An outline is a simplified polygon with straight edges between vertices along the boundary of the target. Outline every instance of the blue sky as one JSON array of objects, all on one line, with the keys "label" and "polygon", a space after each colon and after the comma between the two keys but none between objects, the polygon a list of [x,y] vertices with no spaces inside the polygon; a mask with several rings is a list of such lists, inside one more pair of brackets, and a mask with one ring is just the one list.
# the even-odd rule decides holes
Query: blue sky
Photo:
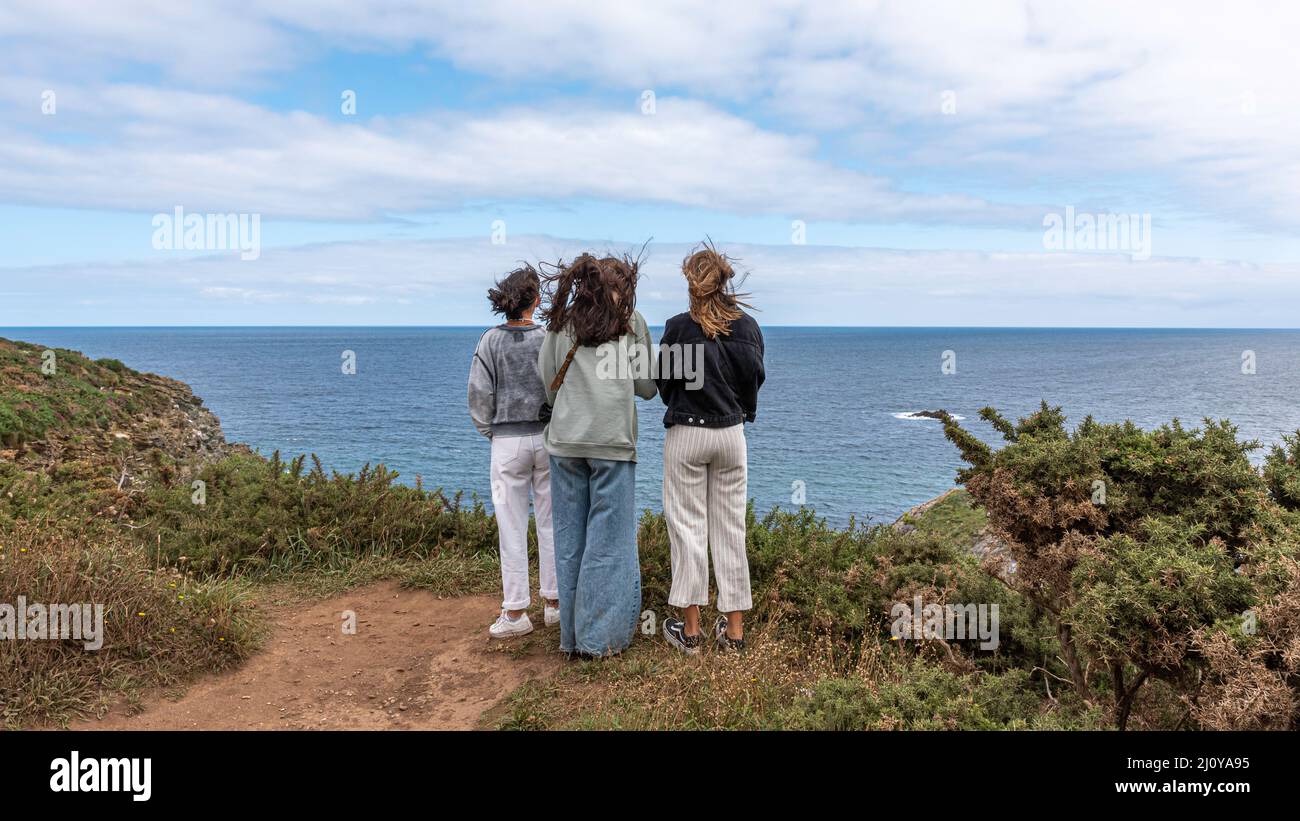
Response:
[{"label": "blue sky", "polygon": [[[638,305],[653,323],[685,307],[677,263],[705,235],[740,260],[765,321],[774,324],[1291,327],[1300,312],[1300,99],[1293,62],[1300,12],[1283,4],[983,3],[534,3],[494,0],[465,7],[384,0],[104,5],[17,0],[0,15],[0,324],[481,324],[490,320],[483,295],[490,279],[520,260],[551,260],[587,249],[624,251],[649,243]],[[191,250],[158,247],[155,219],[179,208],[188,215],[242,214],[259,225],[256,256],[209,241]],[[1133,215],[1149,221],[1148,246],[1116,239],[1062,249],[1046,242],[1044,219],[1067,211],[1083,215]]]}]

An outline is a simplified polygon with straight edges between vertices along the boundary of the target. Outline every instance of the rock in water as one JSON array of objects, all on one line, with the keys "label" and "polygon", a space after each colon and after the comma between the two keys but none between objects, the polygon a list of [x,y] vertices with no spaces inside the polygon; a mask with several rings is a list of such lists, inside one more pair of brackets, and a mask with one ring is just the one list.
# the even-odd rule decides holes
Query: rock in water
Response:
[{"label": "rock in water", "polygon": [[912,416],[942,420],[948,415],[946,411],[942,409],[938,410],[924,410],[915,412]]}]

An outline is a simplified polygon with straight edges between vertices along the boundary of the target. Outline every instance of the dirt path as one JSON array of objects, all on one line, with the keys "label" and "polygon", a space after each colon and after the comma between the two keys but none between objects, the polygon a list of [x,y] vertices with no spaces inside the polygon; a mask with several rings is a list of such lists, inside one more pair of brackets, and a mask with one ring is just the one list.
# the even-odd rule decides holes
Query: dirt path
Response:
[{"label": "dirt path", "polygon": [[[538,617],[534,634],[522,640],[492,643],[485,631],[499,604],[498,597],[485,596],[438,599],[427,592],[401,589],[394,581],[371,585],[325,600],[283,608],[272,615],[273,628],[264,649],[237,669],[196,682],[179,700],[148,701],[144,711],[132,716],[116,712],[78,724],[77,729],[471,729],[486,710],[527,680],[549,674],[560,664],[559,655],[548,650],[558,644],[557,628],[543,628]],[[356,635],[344,634],[341,627],[343,610],[356,613]]]}]

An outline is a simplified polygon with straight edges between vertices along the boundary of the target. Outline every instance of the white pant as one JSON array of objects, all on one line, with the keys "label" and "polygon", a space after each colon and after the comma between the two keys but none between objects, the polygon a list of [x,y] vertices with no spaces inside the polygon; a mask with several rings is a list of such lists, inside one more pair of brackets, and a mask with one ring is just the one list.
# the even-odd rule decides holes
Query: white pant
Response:
[{"label": "white pant", "polygon": [[726,428],[707,428],[676,424],[666,431],[664,451],[664,510],[670,542],[672,579],[668,603],[675,607],[708,604],[709,556],[711,552],[718,593],[717,609],[724,613],[747,610],[752,607],[749,569],[746,550],[747,464],[746,443],[742,423]]},{"label": "white pant", "polygon": [[523,610],[530,606],[528,547],[529,491],[531,485],[535,513],[539,557],[540,597],[553,601],[558,597],[555,564],[550,487],[549,460],[541,434],[493,438],[491,442],[491,493],[498,529],[503,591],[503,610]]}]

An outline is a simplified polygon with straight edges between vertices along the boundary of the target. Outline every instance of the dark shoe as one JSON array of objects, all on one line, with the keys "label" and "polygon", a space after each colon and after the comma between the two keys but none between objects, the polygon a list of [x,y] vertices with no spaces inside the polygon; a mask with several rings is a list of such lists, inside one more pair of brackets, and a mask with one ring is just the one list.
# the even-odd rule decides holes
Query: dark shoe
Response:
[{"label": "dark shoe", "polygon": [[663,635],[670,645],[689,655],[695,655],[700,652],[701,634],[689,635],[684,634],[684,624],[683,620],[668,618],[663,623]]},{"label": "dark shoe", "polygon": [[581,650],[561,650],[567,661],[594,661],[617,658],[621,656],[623,651],[601,654],[596,654]]},{"label": "dark shoe", "polygon": [[745,650],[745,642],[743,638],[739,639],[732,639],[728,637],[726,632],[728,624],[728,620],[726,615],[719,615],[715,622],[714,629],[715,641],[718,649],[722,651],[731,650],[738,652]]}]

